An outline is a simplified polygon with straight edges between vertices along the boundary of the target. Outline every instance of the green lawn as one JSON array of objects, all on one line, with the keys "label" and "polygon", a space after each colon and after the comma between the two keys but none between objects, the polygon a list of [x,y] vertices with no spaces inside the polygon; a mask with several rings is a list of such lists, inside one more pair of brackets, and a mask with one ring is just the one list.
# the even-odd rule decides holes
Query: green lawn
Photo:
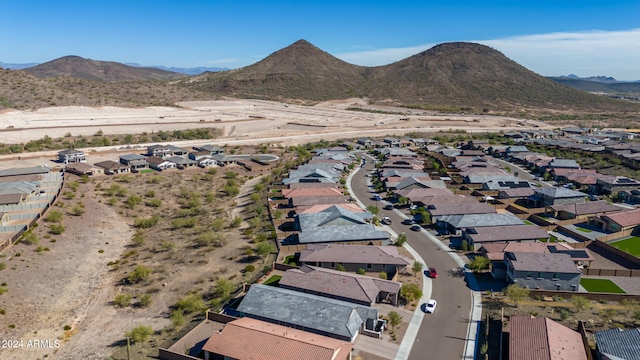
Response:
[{"label": "green lawn", "polygon": [[623,294],[626,292],[609,279],[602,279],[582,278],[580,282],[581,286],[585,288],[588,292],[605,293],[619,293]]},{"label": "green lawn", "polygon": [[577,230],[587,233],[589,233],[593,232],[592,230],[584,228],[578,227],[576,227]]},{"label": "green lawn", "polygon": [[615,247],[636,257],[640,257],[640,237],[636,236],[632,236],[623,240],[613,242],[609,242],[608,244]]},{"label": "green lawn", "polygon": [[273,275],[262,284],[267,285],[277,286],[282,276],[278,275]]}]

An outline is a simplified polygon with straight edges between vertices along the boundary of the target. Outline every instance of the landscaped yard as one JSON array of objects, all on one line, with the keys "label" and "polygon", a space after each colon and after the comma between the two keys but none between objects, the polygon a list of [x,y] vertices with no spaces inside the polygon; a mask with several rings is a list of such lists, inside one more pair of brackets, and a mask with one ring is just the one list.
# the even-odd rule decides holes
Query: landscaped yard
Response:
[{"label": "landscaped yard", "polygon": [[582,278],[580,281],[581,286],[585,288],[588,292],[607,293],[624,293],[626,292],[622,289],[612,281],[608,279],[600,279],[586,278]]},{"label": "landscaped yard", "polygon": [[589,233],[593,232],[592,230],[584,228],[578,227],[576,227],[577,230],[587,233]]},{"label": "landscaped yard", "polygon": [[608,244],[621,250],[637,257],[640,257],[640,237],[636,236],[632,236],[623,240],[612,242]]}]

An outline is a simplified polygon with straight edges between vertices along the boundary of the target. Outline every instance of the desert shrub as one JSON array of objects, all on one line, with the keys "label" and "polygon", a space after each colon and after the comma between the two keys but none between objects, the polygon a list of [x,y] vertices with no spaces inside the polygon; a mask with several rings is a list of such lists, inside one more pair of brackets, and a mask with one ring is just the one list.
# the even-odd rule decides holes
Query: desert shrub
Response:
[{"label": "desert shrub", "polygon": [[84,208],[84,207],[79,206],[76,206],[71,210],[71,214],[75,216],[82,216],[86,211]]},{"label": "desert shrub", "polygon": [[422,297],[422,291],[417,284],[403,284],[401,287],[400,295],[406,300],[409,302],[413,301]]},{"label": "desert shrub", "polygon": [[27,231],[23,236],[21,242],[25,244],[32,245],[37,245],[39,242],[39,238],[37,234],[32,231]]},{"label": "desert shrub", "polygon": [[115,306],[122,308],[129,306],[131,301],[132,297],[130,294],[126,294],[122,293],[116,295],[113,302]]},{"label": "desert shrub", "polygon": [[142,342],[146,340],[154,333],[153,328],[149,326],[140,325],[136,327],[125,333],[125,336],[131,339],[132,342],[135,343]]},{"label": "desert shrub", "polygon": [[44,218],[45,222],[57,223],[63,220],[63,213],[57,210],[53,210],[49,212],[49,214]]},{"label": "desert shrub", "polygon": [[152,273],[151,269],[142,265],[139,265],[134,268],[134,270],[127,276],[127,280],[131,283],[139,283],[139,282],[147,280]]},{"label": "desert shrub", "polygon": [[139,228],[149,228],[155,226],[159,221],[161,219],[159,215],[153,215],[153,216],[146,218],[138,218],[134,219],[134,227]]},{"label": "desert shrub", "polygon": [[190,218],[181,218],[173,219],[171,223],[172,225],[172,229],[188,228],[192,228],[196,226],[197,222],[197,218],[193,217],[188,217]]},{"label": "desert shrub", "polygon": [[162,204],[162,200],[158,198],[154,198],[150,199],[144,204],[149,207],[154,207],[156,208],[161,206]]},{"label": "desert shrub", "polygon": [[194,312],[200,312],[205,310],[206,306],[201,296],[197,294],[189,294],[179,300],[176,304],[176,309],[180,310],[186,314]]},{"label": "desert shrub", "polygon": [[226,243],[226,239],[219,233],[208,231],[197,236],[195,241],[198,246],[207,246],[211,245],[217,247],[223,247]]},{"label": "desert shrub", "polygon": [[138,304],[139,306],[144,308],[149,307],[152,303],[152,298],[151,294],[143,294],[140,298]]},{"label": "desert shrub", "polygon": [[245,273],[249,273],[254,271],[256,270],[254,265],[247,265],[246,267],[245,265],[244,271]]},{"label": "desert shrub", "polygon": [[58,235],[62,234],[66,229],[63,224],[56,223],[49,225],[49,231],[51,234]]}]

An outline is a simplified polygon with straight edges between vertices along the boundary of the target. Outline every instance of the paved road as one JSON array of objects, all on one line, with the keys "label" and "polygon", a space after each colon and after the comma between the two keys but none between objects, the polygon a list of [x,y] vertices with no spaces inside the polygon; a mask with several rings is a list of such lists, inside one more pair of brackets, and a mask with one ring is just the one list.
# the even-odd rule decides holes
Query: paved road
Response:
[{"label": "paved road", "polygon": [[[397,210],[381,210],[386,202],[378,202],[381,216],[389,216],[393,223],[390,227],[399,234],[404,232],[407,236],[408,242],[413,249],[417,251],[426,263],[425,267],[437,267],[440,276],[432,282],[432,297],[439,302],[435,314],[427,314],[421,324],[418,335],[410,352],[409,359],[462,359],[464,355],[469,326],[469,321],[471,306],[471,291],[466,285],[463,277],[452,277],[447,270],[459,267],[457,263],[443,250],[434,243],[422,232],[416,232],[409,230],[409,226],[400,224],[403,218]],[[366,166],[352,178],[351,191],[366,205],[376,205],[376,201],[371,199],[372,194],[367,185],[367,179],[365,175],[373,169],[372,161],[367,161]]]}]

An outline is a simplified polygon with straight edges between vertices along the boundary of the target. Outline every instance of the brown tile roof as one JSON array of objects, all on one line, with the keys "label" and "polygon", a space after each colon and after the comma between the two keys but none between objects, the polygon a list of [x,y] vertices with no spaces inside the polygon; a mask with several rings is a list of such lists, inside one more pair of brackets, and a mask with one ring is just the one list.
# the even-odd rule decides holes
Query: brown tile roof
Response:
[{"label": "brown tile roof", "polygon": [[534,191],[532,188],[528,187],[524,187],[522,188],[513,188],[501,190],[499,190],[499,198],[523,198],[528,197],[534,195]]},{"label": "brown tile roof", "polygon": [[306,207],[316,205],[320,205],[327,204],[331,205],[344,204],[349,203],[347,196],[318,196],[316,197],[312,196],[296,197],[291,200],[292,205],[297,208],[302,207]]},{"label": "brown tile roof", "polygon": [[546,272],[552,271],[554,272],[571,274],[580,273],[570,255],[565,253],[536,253],[514,252],[512,257],[509,255],[511,265],[512,265],[515,271]]},{"label": "brown tile roof", "polygon": [[129,168],[125,165],[111,160],[107,160],[107,161],[98,162],[94,164],[95,166],[100,167],[106,170],[114,170],[116,169]]},{"label": "brown tile roof", "polygon": [[244,317],[228,323],[220,333],[214,333],[204,345],[202,350],[236,359],[267,360],[298,360],[302,359],[333,360],[346,360],[353,346],[351,343],[287,327],[249,318]]},{"label": "brown tile roof", "polygon": [[283,197],[287,198],[306,197],[317,197],[340,196],[344,196],[341,190],[336,188],[330,187],[322,187],[320,188],[303,188],[287,189],[283,189],[282,192]]},{"label": "brown tile roof", "polygon": [[334,262],[338,263],[377,264],[394,264],[400,266],[406,266],[411,263],[399,254],[397,247],[393,246],[350,245],[330,244],[311,244],[305,249],[300,252],[300,262]]},{"label": "brown tile roof", "polygon": [[361,207],[354,203],[341,203],[337,204],[321,204],[306,206],[300,206],[296,207],[296,214],[316,213],[324,210],[328,208],[333,206],[337,206],[352,212],[366,212]]},{"label": "brown tile roof", "polygon": [[477,233],[468,233],[468,236],[476,243],[502,241],[534,240],[549,237],[548,233],[536,225],[512,225],[507,232],[503,226],[496,226],[478,227],[466,230],[469,231],[474,231]]},{"label": "brown tile roof", "polygon": [[333,298],[338,298],[344,300],[355,300],[356,302],[371,303],[375,303],[380,292],[399,293],[402,284],[393,281],[376,278],[334,270],[304,265],[299,269],[286,270],[279,282],[280,287],[303,291],[304,292],[310,291],[317,294],[325,294]]},{"label": "brown tile roof", "polygon": [[0,194],[0,205],[14,204],[18,204],[19,203],[26,198],[26,194],[21,194],[17,193],[15,194]]},{"label": "brown tile roof", "polygon": [[472,202],[466,203],[441,203],[435,206],[435,209],[428,209],[432,216],[448,215],[465,214],[480,214],[497,213],[496,208],[488,204],[479,202]]},{"label": "brown tile roof", "polygon": [[623,227],[626,227],[640,225],[640,209],[633,209],[635,210],[624,211],[617,213],[610,214],[602,216],[603,217],[611,220]]},{"label": "brown tile roof", "polygon": [[586,360],[587,358],[581,336],[580,334],[548,318],[538,318],[527,316],[513,316],[510,318],[509,355],[509,360]]},{"label": "brown tile roof", "polygon": [[581,203],[570,204],[554,205],[550,207],[555,211],[563,211],[571,214],[580,215],[594,214],[611,212],[622,211],[623,209],[617,206],[610,204],[604,200],[599,201],[592,201]]},{"label": "brown tile roof", "polygon": [[488,243],[482,245],[482,250],[489,259],[493,261],[499,261],[504,260],[504,252],[518,252],[541,253],[550,253],[546,243],[532,242],[511,242],[509,243]]}]

